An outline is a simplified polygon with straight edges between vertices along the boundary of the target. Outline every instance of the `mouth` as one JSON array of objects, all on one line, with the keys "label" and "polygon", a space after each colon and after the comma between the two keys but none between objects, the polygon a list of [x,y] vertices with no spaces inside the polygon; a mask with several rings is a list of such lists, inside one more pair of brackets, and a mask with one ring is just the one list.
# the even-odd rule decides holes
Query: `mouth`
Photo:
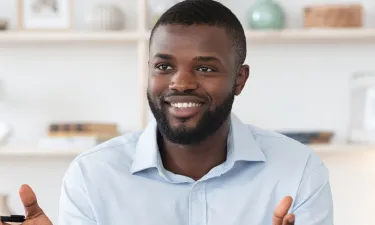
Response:
[{"label": "mouth", "polygon": [[174,117],[179,118],[188,118],[200,113],[204,107],[204,103],[200,101],[167,101],[166,104],[167,104],[169,113]]}]

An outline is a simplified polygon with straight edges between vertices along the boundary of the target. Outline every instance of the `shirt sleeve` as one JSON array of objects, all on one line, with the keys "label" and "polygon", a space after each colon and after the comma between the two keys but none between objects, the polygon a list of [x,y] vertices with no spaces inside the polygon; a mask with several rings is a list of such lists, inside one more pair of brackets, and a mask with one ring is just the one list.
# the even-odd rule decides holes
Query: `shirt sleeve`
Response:
[{"label": "shirt sleeve", "polygon": [[300,185],[299,190],[294,203],[293,212],[295,216],[295,225],[333,225],[333,203],[329,179],[329,173],[327,169],[323,163],[320,163],[318,166],[306,172],[304,176]]},{"label": "shirt sleeve", "polygon": [[83,176],[78,164],[75,162],[73,162],[66,173],[63,179],[59,204],[59,208],[58,225],[97,225],[95,218],[84,182]]}]

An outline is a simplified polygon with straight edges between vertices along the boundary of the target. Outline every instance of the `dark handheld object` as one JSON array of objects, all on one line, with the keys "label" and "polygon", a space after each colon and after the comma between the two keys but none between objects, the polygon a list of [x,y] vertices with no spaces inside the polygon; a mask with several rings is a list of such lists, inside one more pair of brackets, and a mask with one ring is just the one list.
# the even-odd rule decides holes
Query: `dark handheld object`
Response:
[{"label": "dark handheld object", "polygon": [[280,132],[280,133],[304,144],[314,144],[325,143],[329,143],[333,136],[333,132],[319,131],[314,131],[310,132]]},{"label": "dark handheld object", "polygon": [[10,216],[1,216],[0,219],[1,217],[1,222],[5,222],[3,223],[7,222],[10,223],[8,222],[15,223],[23,223],[25,220],[25,216],[21,215],[12,215]]}]

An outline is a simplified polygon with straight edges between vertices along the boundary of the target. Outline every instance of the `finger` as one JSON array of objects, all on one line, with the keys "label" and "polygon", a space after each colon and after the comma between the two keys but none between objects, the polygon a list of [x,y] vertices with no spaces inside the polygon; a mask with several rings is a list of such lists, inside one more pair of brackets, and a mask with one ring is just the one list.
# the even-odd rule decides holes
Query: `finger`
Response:
[{"label": "finger", "polygon": [[34,192],[31,188],[31,187],[25,184],[23,185],[22,185],[19,191],[19,194],[25,210],[26,216],[27,218],[31,218],[44,214],[42,209],[38,205],[36,196]]},{"label": "finger", "polygon": [[8,223],[4,223],[0,221],[0,225],[12,225]]},{"label": "finger", "polygon": [[292,197],[288,196],[287,196],[283,198],[276,207],[274,211],[273,220],[273,225],[283,225],[283,222],[284,218],[287,214],[291,206],[293,201]]},{"label": "finger", "polygon": [[295,218],[294,214],[289,214],[285,216],[283,220],[283,225],[294,225]]}]

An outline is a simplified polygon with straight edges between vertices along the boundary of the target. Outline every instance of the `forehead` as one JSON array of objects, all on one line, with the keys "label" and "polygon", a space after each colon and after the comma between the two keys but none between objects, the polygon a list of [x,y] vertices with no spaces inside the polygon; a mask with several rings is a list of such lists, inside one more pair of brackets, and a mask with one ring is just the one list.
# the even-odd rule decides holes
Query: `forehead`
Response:
[{"label": "forehead", "polygon": [[232,42],[229,36],[226,32],[224,28],[202,25],[192,25],[188,26],[182,25],[162,25],[155,30],[150,47],[150,52],[151,56],[158,53],[163,53],[175,55],[190,55],[194,56],[205,54],[215,55],[223,60],[231,61],[231,58],[234,58]]}]

